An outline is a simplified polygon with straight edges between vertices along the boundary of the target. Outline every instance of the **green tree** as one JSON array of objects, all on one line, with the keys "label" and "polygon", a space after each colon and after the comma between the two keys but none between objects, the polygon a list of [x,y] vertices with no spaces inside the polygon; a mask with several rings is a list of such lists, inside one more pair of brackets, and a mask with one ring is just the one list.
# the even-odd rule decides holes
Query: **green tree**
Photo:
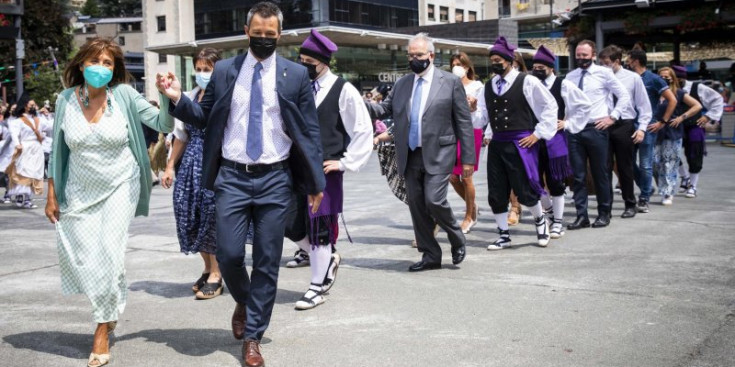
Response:
[{"label": "green tree", "polygon": [[53,104],[56,100],[56,94],[62,91],[63,89],[58,73],[54,70],[53,66],[41,66],[36,69],[31,70],[26,78],[24,87],[31,98],[35,100],[39,106],[42,106],[45,100],[49,100]]},{"label": "green tree", "polygon": [[142,0],[99,0],[100,4],[99,5],[102,17],[119,17],[124,16],[128,17],[135,16],[140,16],[142,13]]},{"label": "green tree", "polygon": [[[73,48],[73,39],[69,20],[70,8],[67,0],[24,0],[25,11],[22,20],[21,32],[25,45],[24,73],[26,74],[26,84],[32,76],[29,65],[52,60],[48,47],[53,47],[58,62],[63,64],[67,59]],[[0,66],[14,66],[16,53],[15,40],[0,40]],[[7,70],[0,71],[0,79],[8,78],[14,80],[16,72]]]},{"label": "green tree", "polygon": [[80,12],[84,15],[88,15],[95,18],[100,16],[101,12],[98,1],[96,0],[87,0],[85,4],[81,9]]}]

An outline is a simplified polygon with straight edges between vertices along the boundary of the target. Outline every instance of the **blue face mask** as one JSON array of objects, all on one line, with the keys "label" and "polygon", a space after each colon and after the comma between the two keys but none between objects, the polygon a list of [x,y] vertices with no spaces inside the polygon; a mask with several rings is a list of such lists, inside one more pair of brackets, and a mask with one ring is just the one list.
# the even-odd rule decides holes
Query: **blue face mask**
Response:
[{"label": "blue face mask", "polygon": [[100,88],[108,84],[111,80],[113,75],[113,71],[105,67],[98,65],[92,65],[84,68],[83,76],[88,84],[95,88]]},{"label": "blue face mask", "polygon": [[195,79],[196,83],[200,88],[204,90],[207,86],[211,78],[212,74],[212,72],[199,72],[195,74]]}]

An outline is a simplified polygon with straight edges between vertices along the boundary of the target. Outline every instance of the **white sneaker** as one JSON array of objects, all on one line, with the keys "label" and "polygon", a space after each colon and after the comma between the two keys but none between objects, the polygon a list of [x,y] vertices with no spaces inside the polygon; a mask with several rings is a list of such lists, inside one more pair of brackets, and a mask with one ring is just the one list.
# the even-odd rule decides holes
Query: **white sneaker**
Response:
[{"label": "white sneaker", "polygon": [[22,207],[25,209],[34,209],[39,207],[37,205],[32,203],[33,202],[29,200],[24,202]]},{"label": "white sneaker", "polygon": [[696,198],[697,194],[697,190],[695,188],[691,187],[688,189],[687,190],[685,196],[688,198]]},{"label": "white sneaker", "polygon": [[294,258],[285,265],[289,268],[294,268],[308,266],[310,265],[309,254],[304,251],[300,249],[296,251],[294,255]]},{"label": "white sneaker", "polygon": [[511,247],[511,241],[509,233],[509,230],[504,230],[498,229],[500,236],[496,241],[488,246],[486,250],[491,251],[500,250]]},{"label": "white sneaker", "polygon": [[537,233],[538,245],[542,247],[546,247],[550,241],[549,226],[544,215],[540,217],[535,219],[535,224]]},{"label": "white sneaker", "polygon": [[[301,299],[295,303],[295,310],[306,310],[314,308],[321,304],[325,302],[325,298],[322,296],[323,292],[314,290],[310,287]],[[311,284],[313,286],[322,287],[319,285]]]},{"label": "white sneaker", "polygon": [[550,227],[550,237],[553,239],[557,239],[562,237],[565,233],[565,232],[562,219],[556,219],[554,218]]},{"label": "white sneaker", "polygon": [[329,291],[335,282],[337,273],[341,260],[341,256],[335,252],[331,257],[329,266],[323,282],[323,288],[322,293],[325,293]]},{"label": "white sneaker", "polygon": [[672,196],[668,195],[665,195],[662,201],[662,205],[664,205],[669,206],[673,204],[673,200]]}]

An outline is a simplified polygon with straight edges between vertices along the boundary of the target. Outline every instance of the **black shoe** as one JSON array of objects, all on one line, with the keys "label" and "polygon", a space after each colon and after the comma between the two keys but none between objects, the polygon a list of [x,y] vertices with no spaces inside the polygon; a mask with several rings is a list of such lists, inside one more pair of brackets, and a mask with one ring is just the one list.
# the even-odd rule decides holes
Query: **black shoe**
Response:
[{"label": "black shoe", "polygon": [[573,223],[569,224],[567,228],[570,230],[577,230],[582,228],[586,228],[590,227],[590,222],[588,218],[583,216],[578,216],[576,220]]},{"label": "black shoe", "polygon": [[598,216],[595,221],[592,225],[592,228],[600,228],[608,226],[610,223],[610,217],[607,213],[602,215]]},{"label": "black shoe", "polygon": [[452,257],[452,263],[455,265],[460,264],[464,259],[466,255],[466,247],[467,246],[463,245],[457,249],[453,248],[451,249]]},{"label": "black shoe", "polygon": [[636,216],[637,210],[635,207],[629,207],[628,209],[627,207],[621,216],[621,218],[632,218]]},{"label": "black shoe", "polygon": [[429,263],[422,260],[416,263],[409,267],[409,272],[415,272],[427,270],[433,270],[442,268],[440,263]]}]

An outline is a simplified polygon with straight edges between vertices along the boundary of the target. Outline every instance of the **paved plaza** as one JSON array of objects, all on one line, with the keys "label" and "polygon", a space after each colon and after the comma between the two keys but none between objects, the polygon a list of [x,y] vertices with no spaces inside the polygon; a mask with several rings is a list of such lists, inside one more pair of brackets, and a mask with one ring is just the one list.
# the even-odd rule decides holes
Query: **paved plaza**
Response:
[{"label": "paved plaza", "polygon": [[[295,311],[293,305],[309,287],[309,268],[289,269],[284,266],[297,247],[285,241],[276,307],[262,349],[267,366],[508,366],[735,367],[735,149],[709,143],[698,199],[675,196],[673,207],[663,207],[655,196],[650,213],[623,220],[621,197],[616,194],[611,227],[570,232],[544,249],[535,246],[535,231],[527,211],[521,224],[511,228],[515,248],[491,253],[485,248],[497,235],[487,200],[487,184],[484,167],[476,176],[481,221],[468,236],[468,258],[458,266],[453,266],[445,233],[439,232],[445,264],[442,270],[408,274],[407,268],[421,256],[409,246],[413,235],[407,206],[391,195],[374,155],[363,173],[345,175],[345,218],[353,243],[349,243],[342,227],[338,248],[344,259],[336,283],[324,304],[310,311]],[[157,186],[153,191],[150,216],[133,220],[126,261],[129,290],[127,308],[120,321],[111,348],[111,366],[240,366],[242,343],[231,337],[230,319],[234,303],[229,293],[209,301],[195,301],[190,287],[201,271],[201,257],[179,253],[171,204],[172,193]],[[0,203],[0,366],[83,366],[91,350],[93,326],[90,304],[83,295],[62,297],[54,229],[42,212],[46,201],[39,198],[37,210],[18,210]],[[448,195],[458,218],[464,214],[464,205],[452,189]],[[573,221],[573,206],[567,204],[566,221]]]}]

